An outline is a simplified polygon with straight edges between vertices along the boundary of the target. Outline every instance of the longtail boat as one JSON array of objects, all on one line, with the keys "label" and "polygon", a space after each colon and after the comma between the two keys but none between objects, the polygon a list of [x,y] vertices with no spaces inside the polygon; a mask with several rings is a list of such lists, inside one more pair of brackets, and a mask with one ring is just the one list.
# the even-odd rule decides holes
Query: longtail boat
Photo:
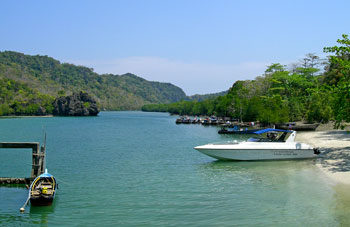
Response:
[{"label": "longtail boat", "polygon": [[30,187],[29,195],[30,199],[30,202],[32,206],[50,206],[52,203],[54,199],[57,188],[57,184],[56,180],[53,175],[49,174],[46,168],[44,173],[35,178]]}]

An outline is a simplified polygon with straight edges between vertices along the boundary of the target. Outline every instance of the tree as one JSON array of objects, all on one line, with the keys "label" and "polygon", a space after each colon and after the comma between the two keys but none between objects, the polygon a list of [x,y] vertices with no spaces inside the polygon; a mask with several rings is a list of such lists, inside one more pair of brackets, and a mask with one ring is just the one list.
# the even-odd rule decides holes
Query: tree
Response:
[{"label": "tree", "polygon": [[334,107],[334,114],[336,122],[335,125],[336,128],[344,128],[346,123],[350,122],[350,41],[347,35],[343,34],[342,39],[338,39],[337,42],[340,46],[326,47],[324,48],[324,52],[329,53],[333,53],[336,55],[330,56],[330,65],[327,73],[326,74],[326,79],[330,84],[334,85],[334,94],[335,98]]},{"label": "tree", "polygon": [[288,108],[285,101],[284,101],[280,95],[275,95],[271,97],[263,97],[263,107],[260,111],[259,116],[259,120],[264,123],[274,123],[272,124],[279,123],[288,122],[289,120]]},{"label": "tree", "polygon": [[348,37],[349,36],[344,34],[342,35],[343,39],[338,39],[337,41],[340,45],[341,46],[326,47],[324,48],[324,52],[329,53],[335,53],[335,55],[331,56],[329,56],[330,65],[328,70],[326,74],[326,79],[332,83],[330,84],[336,84],[340,81],[343,80],[343,82],[349,81],[350,73],[350,41]]},{"label": "tree", "polygon": [[317,122],[321,122],[326,123],[331,119],[332,113],[332,109],[330,103],[332,103],[331,96],[327,90],[326,91],[322,91],[316,90],[318,91],[313,92],[309,100],[309,106],[306,114],[306,118],[309,123]]},{"label": "tree", "polygon": [[282,72],[286,70],[285,66],[280,64],[281,63],[273,63],[272,65],[268,66],[269,67],[265,70],[265,74],[267,74],[277,72]]}]

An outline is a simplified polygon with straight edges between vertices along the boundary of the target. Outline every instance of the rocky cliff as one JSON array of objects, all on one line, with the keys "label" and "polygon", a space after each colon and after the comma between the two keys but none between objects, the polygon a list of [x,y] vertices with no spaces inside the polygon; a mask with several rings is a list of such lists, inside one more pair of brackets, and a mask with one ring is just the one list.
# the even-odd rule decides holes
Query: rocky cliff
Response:
[{"label": "rocky cliff", "polygon": [[54,106],[53,115],[58,116],[95,116],[99,113],[99,109],[97,104],[95,100],[86,93],[82,92],[79,92],[69,96],[56,98],[53,104]]}]

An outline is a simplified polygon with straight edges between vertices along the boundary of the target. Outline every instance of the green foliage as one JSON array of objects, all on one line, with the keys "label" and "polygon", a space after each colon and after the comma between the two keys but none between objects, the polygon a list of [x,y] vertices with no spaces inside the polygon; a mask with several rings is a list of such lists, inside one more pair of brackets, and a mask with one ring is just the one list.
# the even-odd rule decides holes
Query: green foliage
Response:
[{"label": "green foliage", "polygon": [[311,123],[316,122],[321,122],[325,123],[329,121],[331,119],[332,115],[332,109],[330,105],[327,105],[327,103],[331,103],[332,101],[332,96],[331,96],[329,91],[325,90],[327,91],[317,91],[313,92],[311,96],[310,96],[308,109],[306,115],[306,117],[307,121]]},{"label": "green foliage", "polygon": [[71,94],[74,92],[85,91],[94,97],[101,106],[102,109],[113,110],[139,110],[144,104],[155,103],[168,103],[175,102],[186,99],[185,93],[179,88],[169,83],[150,82],[132,74],[116,75],[108,74],[100,75],[96,73],[90,68],[65,63],[61,64],[58,60],[45,56],[32,56],[10,51],[0,52],[0,78],[5,78],[10,79],[28,84],[28,86],[41,92],[52,96],[63,96]]},{"label": "green foliage", "polygon": [[[264,123],[280,123],[287,122],[289,121],[288,110],[286,103],[282,98],[280,95],[274,95],[271,97],[267,97],[263,98],[262,103],[262,107],[258,109],[259,113],[257,120]],[[252,120],[254,119],[250,119],[248,120]]]},{"label": "green foliage", "polygon": [[198,94],[187,97],[186,100],[193,101],[203,101],[207,99],[214,99],[218,97],[226,95],[229,92],[227,91],[223,91],[223,92],[208,94],[202,95],[198,95]]},{"label": "green foliage", "polygon": [[[268,124],[273,124],[291,121],[298,121],[305,120],[311,122],[327,122],[333,118],[334,100],[350,103],[350,100],[343,100],[350,97],[343,94],[341,97],[335,96],[327,83],[320,83],[324,75],[314,75],[320,70],[315,67],[318,57],[312,54],[308,54],[304,61],[303,65],[297,68],[291,72],[286,70],[285,66],[275,63],[268,67],[263,76],[251,81],[236,81],[226,95],[220,96],[214,99],[209,99],[199,102],[196,101],[192,102],[185,101],[159,106],[161,105],[144,106],[143,110],[152,111],[165,111],[176,114],[203,115],[212,115],[232,117],[244,121],[258,121]],[[347,88],[343,86],[344,92]]]},{"label": "green foliage", "polygon": [[52,101],[54,96],[83,90],[93,95],[101,105],[101,109],[116,110],[134,110],[142,107],[142,111],[153,111],[168,112],[176,114],[229,116],[244,121],[260,121],[268,124],[304,120],[311,122],[326,122],[330,120],[336,120],[335,127],[341,127],[350,122],[350,41],[347,35],[343,35],[341,39],[337,40],[338,46],[324,48],[325,52],[335,54],[330,56],[326,65],[325,71],[320,70],[321,59],[313,54],[307,54],[301,64],[297,65],[290,71],[283,65],[275,63],[268,66],[263,76],[259,76],[254,80],[236,81],[228,92],[203,96],[196,95],[188,98],[181,89],[171,84],[147,81],[132,74],[118,75],[107,74],[101,75],[94,73],[92,69],[86,67],[67,64],[46,56],[30,56],[14,52],[0,52],[0,115],[24,114],[29,115],[40,113],[43,109],[47,114],[53,111]]},{"label": "green foliage", "polygon": [[265,71],[266,74],[270,73],[281,72],[285,71],[285,66],[280,64],[281,63],[273,63],[272,65],[268,66],[268,67]]},{"label": "green foliage", "polygon": [[338,128],[343,128],[347,125],[346,124],[350,122],[350,85],[349,81],[347,81],[341,80],[334,89],[335,94],[334,111],[335,121],[336,119],[335,127]]},{"label": "green foliage", "polygon": [[53,101],[55,99],[51,96],[43,94],[27,86],[26,84],[9,79],[0,79],[0,116],[15,115],[31,115],[52,114],[53,108]]},{"label": "green foliage", "polygon": [[340,46],[326,47],[324,48],[324,52],[329,53],[333,53],[336,55],[330,56],[330,65],[328,70],[326,74],[325,81],[332,85],[333,85],[334,99],[334,105],[333,107],[334,111],[334,115],[336,122],[335,127],[337,128],[341,127],[342,128],[348,123],[350,122],[350,41],[347,35],[343,34],[341,39],[336,40]]},{"label": "green foliage", "polygon": [[66,96],[66,92],[64,90],[60,90],[59,89],[58,94],[59,97]]},{"label": "green foliage", "polygon": [[13,113],[13,109],[11,109],[7,103],[3,104],[0,104],[0,116],[12,115]]}]

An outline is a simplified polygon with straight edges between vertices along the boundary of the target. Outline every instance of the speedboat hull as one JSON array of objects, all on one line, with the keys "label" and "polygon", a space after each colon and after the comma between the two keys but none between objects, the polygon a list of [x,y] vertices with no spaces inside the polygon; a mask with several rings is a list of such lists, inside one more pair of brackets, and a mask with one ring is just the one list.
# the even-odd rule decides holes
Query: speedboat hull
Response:
[{"label": "speedboat hull", "polygon": [[[195,147],[195,149],[204,154],[220,160],[236,160],[240,161],[261,160],[277,160],[300,159],[315,158],[319,152],[309,145],[303,143],[295,142],[296,132],[276,129],[264,129],[253,133],[258,134],[273,132],[283,132],[283,134],[279,136],[275,134],[268,135],[268,138],[251,138],[246,141],[238,142],[234,141],[229,143],[225,143],[209,144]],[[290,134],[287,139],[286,137],[289,132]]]},{"label": "speedboat hull", "polygon": [[298,159],[305,159],[317,157],[316,156],[313,149],[302,149],[298,150],[294,149],[263,149],[265,150],[259,149],[208,149],[197,147],[195,149],[204,154],[219,160],[232,160],[241,161],[264,160],[275,160]]}]

